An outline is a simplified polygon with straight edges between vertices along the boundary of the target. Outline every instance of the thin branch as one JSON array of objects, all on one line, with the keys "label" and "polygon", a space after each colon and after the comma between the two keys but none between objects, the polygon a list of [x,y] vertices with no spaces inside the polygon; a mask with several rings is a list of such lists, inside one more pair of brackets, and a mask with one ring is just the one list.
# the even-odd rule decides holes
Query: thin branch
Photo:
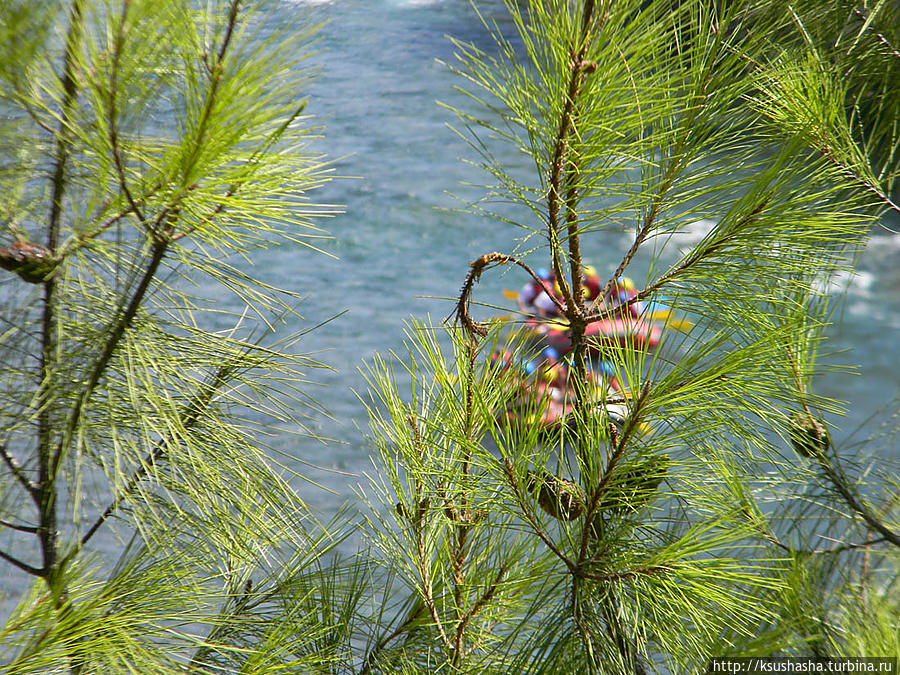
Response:
[{"label": "thin branch", "polygon": [[223,61],[230,44],[237,22],[237,18],[242,0],[233,0],[229,10],[229,14],[226,26],[226,33],[217,55],[217,65]]},{"label": "thin branch", "polygon": [[894,57],[900,59],[900,53],[888,40],[882,33],[878,32],[868,23],[869,19],[864,13],[855,7],[852,11],[855,16],[862,20],[867,30],[875,35],[879,40],[884,45],[890,50]]},{"label": "thin branch", "polygon": [[118,83],[118,77],[121,54],[124,44],[124,30],[130,2],[123,2],[112,53],[112,67],[108,99],[109,131],[109,141],[119,184],[129,204],[130,208],[141,223],[147,223],[128,185],[124,163],[122,158],[118,140],[118,118],[116,102]]},{"label": "thin branch", "polygon": [[598,311],[589,315],[585,319],[586,323],[591,323],[605,319],[624,308],[650,298],[661,289],[709,258],[718,253],[727,242],[728,237],[755,220],[768,204],[768,199],[763,199],[757,206],[740,220],[732,229],[732,234],[723,237],[707,246],[694,248],[689,255],[671,266],[666,272],[626,301],[614,308],[602,308]]},{"label": "thin branch", "polygon": [[900,205],[893,201],[889,195],[878,186],[871,183],[865,178],[859,175],[849,166],[839,160],[834,154],[830,146],[826,143],[819,150],[820,154],[834,164],[845,176],[858,183],[866,190],[879,199],[886,207],[895,212],[900,213]]},{"label": "thin branch", "polygon": [[432,581],[426,552],[425,541],[424,520],[426,509],[420,507],[416,511],[415,524],[418,570],[422,580],[423,601],[429,612],[442,641],[448,651],[452,651],[453,646],[445,630],[434,601]]},{"label": "thin branch", "polygon": [[531,526],[534,532],[554,555],[564,563],[571,573],[575,573],[577,567],[555,544],[544,531],[524,496],[512,465],[508,458],[504,457],[503,464],[504,470],[517,502],[525,518]]},{"label": "thin branch", "polygon": [[[58,470],[66,445],[72,439],[86,404],[103,375],[125,331],[129,327],[141,304],[153,278],[172,241],[173,222],[177,219],[179,208],[178,203],[173,203],[160,212],[150,230],[154,241],[151,250],[151,257],[139,283],[127,306],[109,330],[107,340],[103,350],[96,362],[86,385],[73,407],[66,430],[53,457],[53,475]],[[201,142],[205,136],[224,66],[223,60],[231,41],[237,21],[240,0],[233,0],[228,17],[225,37],[218,53],[218,59],[198,129],[197,141],[190,163],[191,167],[196,160]],[[190,167],[184,173],[190,173]]]},{"label": "thin branch", "polygon": [[808,552],[812,554],[832,554],[862,548],[867,549],[865,554],[868,554],[870,545],[882,543],[887,539],[884,537],[880,537],[860,542],[834,545],[834,547],[825,549],[815,549]]},{"label": "thin branch", "polygon": [[[710,58],[707,66],[698,80],[691,100],[686,109],[688,113],[680,127],[678,136],[670,155],[671,159],[662,180],[654,194],[649,208],[646,212],[632,244],[615,271],[592,304],[597,305],[609,296],[614,286],[651,232],[661,211],[666,197],[673,186],[679,171],[683,166],[685,158],[685,144],[693,130],[695,119],[703,107],[702,102],[705,98],[716,59]],[[716,45],[721,46],[721,36],[719,36]]]},{"label": "thin branch", "polygon": [[108,337],[101,353],[97,359],[89,377],[70,414],[68,424],[53,458],[52,467],[52,475],[56,475],[67,444],[71,442],[86,405],[103,375],[122,337],[136,315],[153,278],[166,253],[169,241],[161,238],[154,243],[151,250],[151,257],[139,283],[127,306],[107,332]]},{"label": "thin branch", "polygon": [[765,523],[759,522],[754,518],[750,518],[751,524],[755,526],[760,535],[781,550],[791,555],[814,555],[835,554],[860,548],[864,548],[868,549],[871,545],[882,543],[888,540],[884,537],[874,538],[867,538],[864,542],[845,543],[837,544],[830,548],[823,548],[807,550],[801,549],[797,549],[783,542],[771,531],[767,528]]},{"label": "thin branch", "polygon": [[408,631],[410,627],[421,617],[425,610],[425,605],[420,603],[408,616],[401,625],[377,643],[367,655],[359,672],[359,675],[367,675],[370,671],[380,653],[394,640]]},{"label": "thin branch", "polygon": [[0,455],[18,481],[29,494],[35,502],[39,504],[39,489],[37,484],[25,475],[23,468],[13,455],[9,451],[5,442],[0,442]]},{"label": "thin branch", "polygon": [[[411,525],[415,539],[417,568],[422,581],[422,590],[423,602],[428,609],[444,645],[448,652],[452,652],[453,648],[436,608],[433,595],[433,586],[426,547],[424,523],[428,508],[428,497],[422,498],[423,484],[417,476],[414,481],[414,499],[416,505],[410,518]],[[421,458],[425,456],[425,452],[416,419],[413,415],[408,414],[406,420],[413,434],[413,443]]]},{"label": "thin branch", "polygon": [[883,536],[883,538],[900,549],[900,535],[889,528],[876,517],[871,511],[854,493],[839,468],[833,466],[830,460],[823,454],[817,454],[818,463],[823,469],[834,487],[849,507],[861,517],[874,530]]},{"label": "thin branch", "polygon": [[586,559],[589,543],[592,535],[594,518],[605,489],[610,480],[615,469],[625,452],[633,431],[637,428],[637,420],[643,406],[650,394],[649,383],[645,383],[638,397],[634,400],[634,404],[627,418],[621,435],[617,433],[611,425],[612,437],[614,445],[614,450],[607,463],[600,481],[591,493],[585,513],[581,544],[578,561],[579,567]]},{"label": "thin branch", "polygon": [[33,534],[37,534],[39,530],[38,527],[34,526],[23,525],[14,523],[4,520],[0,519],[0,526],[25,533]]},{"label": "thin branch", "polygon": [[237,18],[241,0],[232,0],[226,24],[226,32],[217,54],[217,59],[212,71],[212,80],[201,115],[197,131],[196,143],[189,159],[184,169],[184,176],[190,176],[199,155],[202,143],[207,133],[207,128],[211,117],[214,104],[222,78],[224,67],[224,59],[231,42],[237,22]]},{"label": "thin branch", "polygon": [[[512,256],[496,252],[492,252],[481,256],[470,263],[470,269],[461,288],[455,310],[450,316],[455,314],[456,318],[470,335],[476,335],[483,336],[487,335],[487,328],[484,324],[474,321],[468,311],[469,298],[475,283],[479,281],[483,272],[491,265],[504,265],[512,263],[517,265],[529,273],[533,280],[540,285],[544,283],[528,265]],[[562,314],[566,313],[565,308],[553,294],[548,294],[557,308]]]},{"label": "thin branch", "polygon": [[18,568],[33,576],[37,576],[41,577],[45,576],[46,572],[45,568],[38,568],[28,564],[18,559],[2,550],[0,550],[0,557]]},{"label": "thin branch", "polygon": [[[472,620],[492,599],[503,580],[507,570],[506,566],[501,566],[494,580],[477,601],[473,605],[470,611],[467,613],[458,629],[459,636],[462,635],[465,629]],[[459,643],[461,647],[461,639]]]},{"label": "thin branch", "polygon": [[[65,558],[66,562],[79,553],[101,526],[117,511],[121,504],[147,475],[159,459],[164,456],[168,447],[166,443],[160,441],[143,459],[139,468],[132,474],[124,487],[119,491],[111,502],[97,518]],[[220,367],[204,389],[196,393],[180,415],[180,421],[184,429],[189,429],[196,425],[200,415],[207,407],[218,389],[225,382],[232,365],[226,364]]]}]

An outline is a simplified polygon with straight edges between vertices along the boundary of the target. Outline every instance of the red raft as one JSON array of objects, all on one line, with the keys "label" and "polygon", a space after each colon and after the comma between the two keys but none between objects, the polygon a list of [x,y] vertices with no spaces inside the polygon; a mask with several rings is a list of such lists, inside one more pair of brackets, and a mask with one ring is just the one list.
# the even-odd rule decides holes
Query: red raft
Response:
[{"label": "red raft", "polygon": [[[593,322],[586,326],[585,333],[589,352],[597,352],[616,347],[644,351],[655,348],[659,343],[662,333],[661,328],[650,321],[638,318],[626,317],[616,317]],[[567,324],[557,321],[544,321],[533,319],[525,323],[526,328],[545,343],[561,353],[571,350],[571,336]]]}]

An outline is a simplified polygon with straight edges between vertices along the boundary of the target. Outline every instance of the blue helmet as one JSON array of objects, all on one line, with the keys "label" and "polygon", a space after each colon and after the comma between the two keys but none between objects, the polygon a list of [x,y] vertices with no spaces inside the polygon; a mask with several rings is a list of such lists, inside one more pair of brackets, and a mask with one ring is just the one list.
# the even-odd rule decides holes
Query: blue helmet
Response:
[{"label": "blue helmet", "polygon": [[543,356],[547,359],[554,359],[554,360],[559,358],[559,353],[554,347],[548,346],[542,352]]},{"label": "blue helmet", "polygon": [[607,361],[600,361],[597,365],[597,370],[605,376],[610,377],[615,376],[616,372],[615,368],[612,364]]},{"label": "blue helmet", "polygon": [[536,271],[536,275],[543,280],[548,280],[550,276],[549,271],[545,268],[538,268]]}]

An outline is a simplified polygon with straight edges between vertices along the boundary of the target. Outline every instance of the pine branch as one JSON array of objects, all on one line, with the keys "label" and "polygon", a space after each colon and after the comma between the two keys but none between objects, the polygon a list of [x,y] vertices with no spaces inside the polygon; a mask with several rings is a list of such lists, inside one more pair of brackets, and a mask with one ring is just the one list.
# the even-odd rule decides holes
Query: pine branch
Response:
[{"label": "pine branch", "polygon": [[103,376],[109,363],[125,332],[138,312],[157,270],[165,255],[170,241],[165,238],[158,238],[152,246],[150,258],[138,285],[124,310],[109,328],[106,341],[100,354],[95,362],[88,379],[77,399],[70,414],[66,428],[52,459],[52,475],[56,476],[68,444],[72,442],[86,405]]},{"label": "pine branch", "polygon": [[857,183],[865,190],[873,195],[887,208],[897,213],[900,213],[900,205],[893,201],[888,193],[879,186],[873,184],[867,179],[859,174],[850,166],[842,162],[837,158],[829,145],[826,142],[819,150],[820,154],[827,159],[848,178]]},{"label": "pine branch", "polygon": [[[59,600],[62,589],[56,587],[57,563],[58,558],[56,498],[57,490],[53,451],[53,424],[49,402],[55,383],[53,375],[59,336],[56,289],[56,274],[52,273],[44,280],[44,293],[42,313],[40,379],[37,395],[39,408],[38,421],[38,499],[39,537],[41,544],[44,574],[49,576],[48,583],[54,596]],[[62,79],[63,96],[52,179],[51,209],[49,218],[46,248],[55,254],[59,244],[71,140],[70,119],[73,113],[77,91],[75,72],[76,55],[83,32],[83,0],[73,0],[66,39]]]},{"label": "pine branch", "polygon": [[[119,491],[111,502],[96,519],[65,558],[66,563],[80,552],[99,529],[118,509],[122,502],[130,496],[140,482],[144,479],[159,460],[163,458],[169,448],[167,443],[160,441],[142,460],[140,466],[129,478],[125,486]],[[207,408],[213,397],[222,385],[226,383],[228,375],[233,366],[229,364],[221,366],[204,389],[196,393],[193,398],[184,409],[178,420],[186,431],[193,428],[199,420],[200,415]]]},{"label": "pine branch", "polygon": [[422,584],[422,594],[424,603],[430,614],[441,640],[448,652],[452,652],[453,647],[450,639],[445,630],[436,606],[433,593],[433,584],[430,569],[430,561],[427,556],[426,547],[424,521],[426,510],[419,505],[413,520],[416,539],[416,556],[418,570]]},{"label": "pine branch", "polygon": [[221,45],[217,53],[216,61],[212,69],[211,82],[201,114],[197,132],[196,141],[191,156],[187,162],[184,171],[184,177],[190,176],[199,156],[200,150],[207,134],[207,128],[209,124],[218,92],[221,83],[225,65],[225,59],[236,27],[241,0],[232,0],[226,24],[226,32]]},{"label": "pine branch", "polygon": [[378,642],[369,652],[363,662],[362,667],[358,675],[368,675],[381,652],[393,641],[408,631],[424,613],[426,608],[424,603],[419,603],[415,608],[397,628]]},{"label": "pine branch", "polygon": [[508,458],[504,458],[503,469],[521,511],[526,520],[531,526],[533,531],[538,537],[557,558],[565,564],[570,573],[575,574],[578,568],[576,564],[568,558],[546,533],[535,516],[524,495],[513,466]]},{"label": "pine branch", "polygon": [[614,445],[614,451],[607,462],[601,479],[590,495],[585,514],[577,568],[581,568],[587,556],[589,544],[595,530],[594,521],[604,492],[618,464],[624,456],[631,436],[636,428],[642,409],[650,394],[649,381],[641,389],[639,396],[635,399],[621,435],[615,430],[614,425],[610,424],[611,437]]},{"label": "pine branch", "polygon": [[[276,129],[271,134],[250,157],[247,161],[248,166],[257,164],[262,156],[278,141],[293,122],[300,116],[307,106],[307,102],[303,101],[287,119]],[[241,187],[240,183],[235,181],[226,192],[223,199],[212,209],[210,213],[200,219],[200,222],[210,222],[225,211],[225,202],[235,195]],[[194,233],[201,224],[197,223],[183,231],[172,235],[172,241],[175,242]]]},{"label": "pine branch", "polygon": [[[462,636],[468,625],[477,615],[493,598],[497,590],[505,577],[507,570],[506,566],[501,566],[492,582],[484,592],[473,605],[471,609],[464,617],[457,629],[457,649],[462,650]],[[459,664],[459,659],[455,659],[455,663]]]}]

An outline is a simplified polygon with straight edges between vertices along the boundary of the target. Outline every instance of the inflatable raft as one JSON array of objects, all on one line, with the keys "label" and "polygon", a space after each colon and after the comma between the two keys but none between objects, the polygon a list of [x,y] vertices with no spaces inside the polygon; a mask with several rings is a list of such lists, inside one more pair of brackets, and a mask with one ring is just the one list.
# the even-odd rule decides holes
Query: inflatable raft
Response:
[{"label": "inflatable raft", "polygon": [[[618,347],[644,351],[656,348],[662,336],[661,328],[648,320],[625,317],[616,317],[593,322],[585,328],[588,350],[593,353],[601,352],[605,349]],[[567,323],[558,321],[542,321],[534,319],[525,322],[525,328],[538,338],[561,353],[567,353],[571,348],[571,335]]]}]

